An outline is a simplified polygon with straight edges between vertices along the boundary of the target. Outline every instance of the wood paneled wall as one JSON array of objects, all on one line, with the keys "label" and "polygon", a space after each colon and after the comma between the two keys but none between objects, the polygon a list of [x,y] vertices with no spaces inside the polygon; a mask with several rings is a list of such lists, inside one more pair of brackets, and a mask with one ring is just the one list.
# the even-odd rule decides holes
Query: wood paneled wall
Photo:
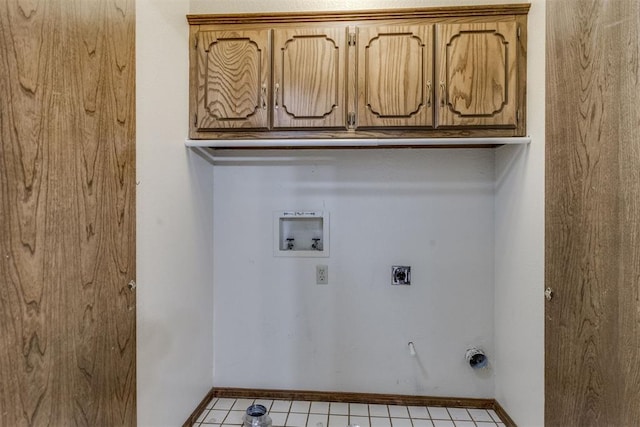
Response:
[{"label": "wood paneled wall", "polygon": [[0,0],[0,426],[133,426],[136,414],[135,385],[135,293],[127,285],[135,276],[135,29],[134,0]]},{"label": "wood paneled wall", "polygon": [[547,4],[546,217],[546,285],[554,289],[555,297],[546,306],[546,354],[545,417],[547,426],[640,426],[640,68],[640,3],[636,0],[549,0]]}]

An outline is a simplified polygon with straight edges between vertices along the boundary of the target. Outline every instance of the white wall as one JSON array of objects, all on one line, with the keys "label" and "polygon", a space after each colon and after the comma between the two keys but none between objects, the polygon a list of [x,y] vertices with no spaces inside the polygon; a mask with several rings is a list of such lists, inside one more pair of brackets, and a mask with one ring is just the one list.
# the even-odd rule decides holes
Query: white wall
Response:
[{"label": "white wall", "polygon": [[137,0],[136,40],[137,62],[137,173],[139,184],[137,188],[137,391],[138,426],[180,426],[212,386],[213,340],[211,307],[212,303],[212,207],[211,166],[183,146],[187,135],[188,91],[188,27],[185,16],[188,12],[188,2],[171,0]]},{"label": "white wall", "polygon": [[[314,151],[287,152],[284,160],[256,154],[250,159],[222,159],[214,166],[214,380],[216,386],[368,392],[440,396],[494,397],[492,371],[479,374],[465,364],[465,350],[473,345],[483,346],[489,354],[493,353],[493,151],[479,150]],[[330,214],[330,257],[305,259],[273,257],[272,212],[287,209],[329,210]],[[391,286],[391,265],[411,265],[412,286]],[[315,285],[315,267],[318,263],[329,266],[329,285]],[[418,357],[409,357],[408,342],[414,341]]]},{"label": "white wall", "polygon": [[[467,396],[492,393],[494,379],[469,376],[457,360],[445,361],[441,354],[460,356],[459,350],[476,341],[488,347],[495,376],[495,396],[520,426],[543,424],[543,305],[540,295],[543,278],[544,94],[544,0],[534,0],[530,16],[528,122],[534,141],[529,149],[503,148],[490,155],[485,151],[396,151],[321,153],[335,159],[309,164],[299,160],[281,165],[219,165],[214,182],[216,194],[213,204],[210,166],[183,148],[182,142],[187,133],[187,13],[221,13],[296,10],[334,10],[495,3],[510,3],[515,0],[494,1],[416,0],[278,1],[236,0],[137,0],[137,20],[138,246],[138,421],[141,426],[177,425],[183,421],[210,388],[215,337],[216,385],[225,385],[219,350],[228,348],[240,358],[249,358],[247,341],[257,344],[250,349],[264,356],[261,373],[274,367],[286,376],[262,382],[241,376],[227,379],[228,385],[265,386],[298,382],[319,389],[334,381],[356,391],[399,392],[440,395],[448,391]],[[332,212],[332,257],[322,262],[330,266],[330,285],[321,288],[313,284],[315,260],[297,261],[271,258],[271,233],[263,240],[263,213],[301,205],[306,208],[325,207]],[[265,297],[270,304],[260,305],[263,315],[255,315],[247,302],[230,313],[221,299],[215,299],[215,319],[212,323],[211,259],[216,263],[216,298],[244,284],[260,294],[245,293],[243,297]],[[415,286],[402,290],[386,285],[391,263],[411,263]],[[481,326],[461,329],[455,317],[463,312],[459,306],[477,297],[486,300],[471,309],[482,314]],[[272,342],[254,333],[257,326],[287,348],[283,364],[269,351]],[[495,268],[495,314],[480,313],[492,304],[494,296],[484,281]],[[324,372],[339,372],[315,383],[316,373],[303,368],[320,364]],[[419,358],[410,360],[405,345],[410,337],[415,340]],[[452,386],[445,384],[439,367],[458,376]],[[482,265],[461,267],[476,250]],[[495,234],[482,235],[494,220],[485,216],[495,208]],[[466,289],[471,269],[481,271],[474,278],[471,298]],[[249,207],[249,219],[237,222],[238,212],[238,207]],[[393,203],[407,203],[414,211],[388,208]],[[390,221],[397,210],[401,219],[392,226],[377,226]],[[453,318],[454,326],[448,334],[442,318]],[[369,216],[359,217],[361,207],[376,208]],[[406,238],[402,244],[393,245],[395,231]],[[215,222],[215,254],[211,240],[212,215]],[[324,345],[333,351],[329,360],[320,353]],[[237,237],[230,238],[232,224],[240,224]],[[233,272],[220,261],[226,260],[239,268]],[[487,329],[495,320],[495,338]],[[221,182],[242,191],[231,193]],[[266,292],[271,285],[285,292]],[[433,224],[432,215],[447,220]],[[369,367],[390,372],[379,375]],[[351,251],[361,238],[366,243]],[[480,254],[480,242],[488,244]],[[220,220],[230,214],[229,224]],[[457,241],[464,237],[470,247]],[[252,315],[261,322],[248,322]]]},{"label": "white wall", "polygon": [[495,359],[496,383],[496,398],[505,409],[520,426],[542,426],[544,422],[544,218],[545,94],[545,0],[533,0],[529,15],[527,126],[533,142],[527,147],[504,147],[496,150],[496,189],[495,202],[496,246],[495,321],[496,355]]},{"label": "white wall", "polygon": [[[427,314],[415,306],[434,303],[428,291],[412,288],[410,298],[416,305],[404,305],[403,320],[391,315],[366,315],[366,308],[356,309],[354,315],[347,314],[360,296],[377,307],[402,303],[400,298],[394,302],[393,290],[378,294],[366,290],[383,285],[386,267],[398,252],[395,248],[380,249],[366,235],[351,231],[350,225],[361,224],[354,215],[345,219],[345,255],[338,257],[334,251],[329,262],[336,300],[325,302],[324,290],[313,287],[313,262],[290,261],[290,266],[266,256],[245,257],[259,265],[246,271],[247,263],[228,255],[238,249],[233,240],[220,237],[220,228],[229,229],[230,225],[224,223],[232,207],[216,207],[216,296],[228,298],[240,297],[228,284],[233,274],[220,263],[230,261],[244,273],[240,277],[256,289],[277,277],[278,269],[284,269],[292,275],[279,284],[288,295],[286,299],[271,301],[279,323],[271,319],[266,325],[288,325],[281,331],[265,330],[263,356],[257,366],[266,371],[276,368],[273,376],[259,384],[240,374],[243,365],[232,360],[232,353],[245,362],[247,347],[233,334],[243,328],[228,327],[226,304],[215,304],[216,384],[229,385],[323,388],[341,387],[366,391],[401,391],[436,395],[448,392],[471,396],[470,389],[460,390],[468,379],[461,375],[446,385],[403,358],[400,349],[410,334],[422,337],[424,323],[432,327]],[[542,425],[544,395],[543,336],[543,306],[538,294],[543,281],[544,95],[544,36],[538,29],[544,28],[544,0],[534,1],[529,18],[528,107],[529,130],[535,141],[529,149],[507,147],[496,150],[495,213],[495,276],[495,334],[497,346],[493,355],[496,384],[495,396],[520,425]],[[328,190],[303,198],[300,189],[284,192],[269,180],[280,179],[290,182],[294,178],[278,175],[271,166],[252,170],[260,177],[263,192],[254,195],[261,202],[249,210],[252,216],[262,209],[281,209],[294,202],[316,206],[330,204],[336,210],[356,210],[360,202],[350,195],[342,198]],[[192,1],[192,12],[210,12],[215,13],[305,9],[303,2],[285,1],[265,3],[246,0],[208,2]],[[317,10],[390,7],[434,6],[460,3],[449,1],[327,2],[313,6]],[[417,339],[428,365],[448,354],[446,333],[437,337],[426,332],[427,340]],[[216,201],[230,195],[226,185],[233,176],[247,180],[246,169],[239,168],[237,172],[220,169],[216,181]],[[374,154],[358,152],[357,159],[342,160],[338,168],[366,174],[366,165]],[[367,223],[385,222],[387,213],[382,207],[394,201],[395,197],[378,191],[374,212]],[[334,360],[326,361],[309,338],[300,346],[295,342],[310,332],[329,348],[338,346]],[[375,351],[357,343],[357,337],[368,329],[386,331],[375,337]],[[345,180],[314,176],[317,188],[350,185]],[[414,252],[417,241],[427,237],[429,229],[413,235],[408,244],[402,245],[405,257]],[[362,275],[344,273],[344,264],[357,266],[369,273]],[[301,301],[324,302],[326,311],[304,305],[291,308]],[[449,325],[450,343],[467,338]],[[348,250],[360,238],[368,249],[362,253]],[[428,258],[420,258],[415,261],[418,270],[429,270]],[[420,223],[419,215],[409,216],[402,222],[410,227]],[[453,162],[441,164],[443,174],[446,169],[462,170],[461,166]],[[336,323],[336,316],[342,321],[337,338],[328,323]],[[364,347],[367,356],[360,360],[351,353]],[[379,177],[388,176],[392,169],[383,167],[376,170]],[[463,372],[454,364],[448,364],[446,374]],[[374,227],[382,234],[393,233],[394,227]],[[296,351],[283,358],[280,349],[295,347]],[[354,318],[373,318],[372,324],[353,322]],[[417,206],[429,205],[429,198],[413,200]],[[389,158],[399,162],[405,154],[394,152]],[[449,298],[461,301],[460,295],[449,288]],[[301,318],[306,323],[304,333],[295,326]],[[270,238],[255,225],[249,231]],[[420,165],[414,170],[404,169],[410,174],[420,175]],[[247,234],[240,232],[235,241],[243,241]],[[233,194],[235,200],[245,198],[242,192]],[[447,306],[440,300],[441,306],[455,311],[454,304]],[[430,152],[425,161],[441,153]],[[468,1],[464,4],[479,4],[485,1]],[[488,379],[481,393],[490,388]],[[290,176],[305,172],[302,167]],[[398,326],[403,322],[416,328]],[[277,343],[274,353],[271,339]],[[438,343],[435,351],[432,340]]]},{"label": "white wall", "polygon": [[[496,373],[496,397],[520,425],[541,425],[543,417],[543,307],[537,295],[543,275],[544,98],[544,35],[535,29],[544,28],[544,0],[534,1],[530,17],[528,115],[530,133],[534,138],[533,146],[527,149],[507,147],[495,151],[497,161],[494,204],[496,225],[495,264],[496,278],[495,313],[497,346],[493,368]],[[335,379],[336,374],[317,382],[309,380],[316,374],[303,373],[292,379],[292,374],[282,379],[292,358],[307,360],[316,356],[308,343],[295,355],[288,357],[278,370],[281,379],[265,380],[265,384],[243,379],[248,377],[226,375],[230,366],[225,362],[232,352],[243,360],[242,351],[248,348],[232,335],[241,328],[227,327],[222,303],[215,305],[215,339],[216,343],[215,380],[218,385],[271,385],[291,386],[293,382],[309,384],[310,388],[322,388]],[[228,13],[306,9],[302,2],[284,1],[266,3],[247,0],[209,2],[193,0],[192,12]],[[285,285],[279,285],[289,290],[289,303],[306,299],[316,302],[322,291],[313,287],[313,261],[306,263],[293,261],[286,267],[301,278],[285,278]],[[345,305],[350,308],[366,286],[343,282],[352,280],[354,275],[344,277],[342,264],[348,264],[333,252],[330,266],[332,283],[344,286],[336,291],[338,301],[330,302],[329,320]],[[384,360],[394,360],[388,365],[380,365],[382,369],[388,369],[400,380],[408,371],[408,366],[395,351],[411,332],[406,331],[376,337],[376,353],[386,353]],[[245,180],[253,174],[260,175],[263,193],[255,194],[264,205],[251,208],[256,211],[274,205],[259,195],[281,196],[280,203],[300,200],[300,191],[285,193],[270,187],[270,179],[279,179],[273,169],[265,167],[246,175],[246,169],[238,169],[235,178]],[[236,258],[233,262],[251,286],[267,282],[282,268],[281,261],[271,259],[266,255],[248,259],[259,266],[245,271],[247,265]],[[435,6],[461,3],[452,1],[425,1],[327,2],[313,5],[315,10],[392,7]],[[387,377],[380,383],[370,377],[372,366],[377,360],[375,355],[366,357],[365,367],[344,379],[340,368],[339,382],[344,386],[355,387],[361,390],[388,391]],[[379,272],[359,280],[370,283],[385,269],[390,253],[368,247],[365,255],[346,251],[352,262],[368,271],[375,269]],[[352,363],[362,367],[362,361],[355,362],[348,345],[359,332],[359,325],[351,326],[353,317],[345,316],[347,323],[342,323],[339,343],[348,348],[338,349],[340,364],[347,364],[345,371],[352,372]],[[226,208],[216,205],[216,266],[239,246],[229,239],[220,238],[220,228],[229,229],[231,224],[224,224]],[[408,390],[412,381],[415,393],[435,394],[433,377],[417,374],[403,385],[395,384],[390,388]],[[310,200],[301,197],[308,204],[328,203],[323,197],[331,197],[331,203],[347,210],[359,204],[351,198],[340,198],[329,191]],[[225,284],[232,275],[223,265],[216,269],[216,295],[227,297],[235,292]],[[265,331],[280,344],[291,347],[298,330],[290,321],[284,331]],[[314,313],[305,306],[297,309],[289,309],[287,313],[317,327],[315,316],[323,320],[321,313]],[[338,166],[350,171],[361,162],[366,164],[374,154],[359,152],[356,159],[344,160]],[[220,168],[216,178],[216,202],[230,193],[221,182],[226,171]],[[392,324],[391,316],[382,319],[376,316],[373,329]],[[425,315],[412,308],[403,312],[415,321]],[[428,295],[419,295],[420,290],[410,290],[420,305],[429,300]],[[395,197],[378,193],[378,206],[383,206]],[[276,300],[273,312],[286,319],[281,310],[286,304]],[[375,172],[382,178],[391,171],[383,167]],[[379,303],[388,296],[374,295],[367,297]],[[441,173],[449,167],[461,169],[454,162],[444,164]],[[331,181],[337,188],[348,183],[338,179]],[[399,162],[403,155],[395,151],[390,157]],[[411,216],[405,223],[415,225],[420,221]],[[239,347],[222,356],[227,345]],[[420,259],[417,267],[426,269],[427,261]],[[381,233],[392,233],[393,227],[382,227]],[[327,186],[322,177],[317,180],[317,187]],[[329,363],[321,364],[324,373],[330,371]],[[384,218],[377,210],[372,220]],[[249,237],[241,231],[236,241]],[[465,4],[480,4],[486,1],[466,1]],[[244,195],[233,193],[234,199],[244,199]],[[268,346],[263,352],[268,353],[269,339],[260,342]],[[465,382],[459,377],[450,387],[457,389],[456,381]],[[250,233],[260,233],[257,226],[253,226]],[[274,367],[269,363],[260,367],[266,370]],[[459,337],[453,329],[451,342]],[[358,238],[353,231],[349,240],[353,241]],[[292,178],[283,176],[284,181],[290,183]],[[300,281],[308,286],[301,291]],[[294,289],[303,296],[290,294]],[[359,224],[352,215],[351,224]],[[267,354],[266,360],[278,359]],[[391,325],[387,330],[400,331]],[[426,157],[439,155],[431,151]],[[364,309],[358,309],[357,314],[361,316]],[[466,389],[461,395],[470,395]],[[334,269],[331,262],[339,264]],[[423,200],[416,204],[429,203]]]}]

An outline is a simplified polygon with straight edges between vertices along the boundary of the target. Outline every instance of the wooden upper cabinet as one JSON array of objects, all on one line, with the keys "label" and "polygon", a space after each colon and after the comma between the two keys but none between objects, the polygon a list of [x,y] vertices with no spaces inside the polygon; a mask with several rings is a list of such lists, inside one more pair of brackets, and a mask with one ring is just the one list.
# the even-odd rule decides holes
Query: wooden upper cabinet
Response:
[{"label": "wooden upper cabinet", "polygon": [[279,29],[274,31],[273,91],[274,95],[273,128],[346,128],[346,95],[345,88],[346,58],[346,28],[309,28]]},{"label": "wooden upper cabinet", "polygon": [[312,13],[308,12],[228,15],[189,15],[190,31],[190,139],[292,139],[312,139],[463,137],[510,137],[526,135],[526,56],[528,3],[500,5]]},{"label": "wooden upper cabinet", "polygon": [[438,106],[437,121],[439,126],[500,127],[515,128],[517,124],[518,99],[517,94],[518,72],[517,49],[517,25],[515,21],[501,22],[454,24],[437,24],[437,57],[438,79],[437,97]]},{"label": "wooden upper cabinet", "polygon": [[357,127],[431,127],[433,123],[432,101],[433,97],[433,25],[393,25],[391,26],[359,27],[357,41]]},{"label": "wooden upper cabinet", "polygon": [[257,31],[203,31],[198,34],[197,49],[197,97],[196,126],[198,130],[234,129],[241,128],[267,129],[269,125],[268,105],[270,78],[270,30],[259,30]]}]

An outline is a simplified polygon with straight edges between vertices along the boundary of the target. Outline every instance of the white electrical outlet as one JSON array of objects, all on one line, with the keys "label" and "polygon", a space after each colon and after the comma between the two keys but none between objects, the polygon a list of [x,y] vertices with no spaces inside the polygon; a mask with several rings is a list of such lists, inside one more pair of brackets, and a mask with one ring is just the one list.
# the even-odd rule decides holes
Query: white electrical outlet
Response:
[{"label": "white electrical outlet", "polygon": [[316,284],[320,285],[327,284],[328,284],[328,266],[326,265],[316,265]]}]

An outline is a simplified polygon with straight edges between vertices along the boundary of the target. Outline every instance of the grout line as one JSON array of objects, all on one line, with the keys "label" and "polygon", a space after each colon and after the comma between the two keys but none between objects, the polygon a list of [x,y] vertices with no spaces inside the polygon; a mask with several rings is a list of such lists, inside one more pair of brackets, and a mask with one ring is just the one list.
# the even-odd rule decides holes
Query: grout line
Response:
[{"label": "grout line", "polygon": [[232,410],[236,403],[238,399],[234,399],[233,403],[230,406],[227,413],[224,418],[221,422],[220,424],[222,425],[227,419],[230,415]]},{"label": "grout line", "polygon": [[[318,415],[326,417],[326,425],[322,427],[329,427],[329,422],[331,415],[338,416],[346,416],[350,425],[352,416],[366,418],[370,427],[372,424],[372,418],[378,418],[387,419],[391,427],[393,426],[389,405],[384,405],[386,409],[386,416],[378,417],[373,417],[368,403],[364,404],[366,408],[366,415],[354,415],[351,410],[351,403],[363,403],[361,402],[339,402],[309,401],[309,407],[307,411],[303,412],[291,412],[293,405],[293,400],[290,400],[283,425],[286,426],[292,414],[305,416],[304,427],[306,427],[311,415]],[[474,420],[468,408],[442,407],[449,416],[451,421],[455,426],[457,421],[464,421],[478,427],[478,422]],[[426,406],[425,406],[427,418],[416,418],[412,416],[408,405],[398,405],[406,409],[411,427],[415,426],[415,420],[428,420],[432,424],[440,419],[434,419]],[[347,403],[347,414],[331,414],[331,405],[334,403]],[[311,412],[311,408],[314,402],[328,403],[327,414]],[[463,409],[470,420],[454,420],[452,415],[449,409]],[[269,414],[277,399],[264,398],[260,399],[245,398],[254,404],[259,400],[270,401],[267,408]],[[236,404],[238,399],[234,399],[229,409],[221,409],[227,412],[224,418],[221,422],[222,425],[228,420]],[[203,421],[214,408],[203,410]],[[203,427],[206,425],[201,422],[194,422],[193,427]],[[491,425],[499,425],[492,416]],[[216,404],[218,399],[216,399],[212,406]],[[413,405],[417,407],[423,405]]]}]

